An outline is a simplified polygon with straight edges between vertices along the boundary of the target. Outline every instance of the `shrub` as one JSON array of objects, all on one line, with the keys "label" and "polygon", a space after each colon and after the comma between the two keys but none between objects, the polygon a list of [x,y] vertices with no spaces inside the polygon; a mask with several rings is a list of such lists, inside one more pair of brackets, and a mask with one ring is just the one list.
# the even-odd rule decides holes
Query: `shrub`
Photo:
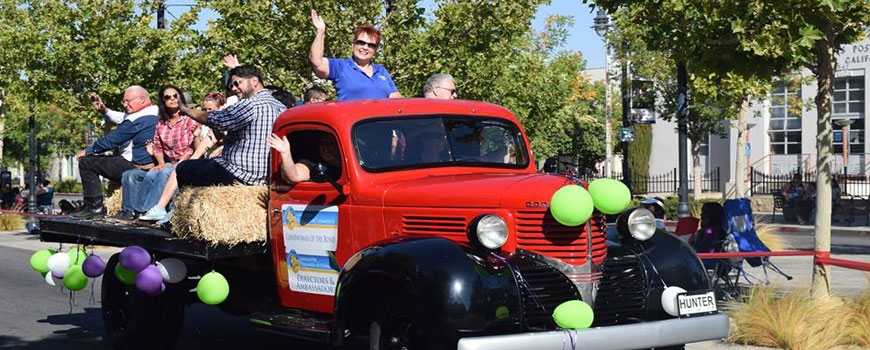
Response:
[{"label": "shrub", "polygon": [[0,213],[0,230],[5,231],[20,231],[24,229],[25,220],[22,216],[11,214]]},{"label": "shrub", "polygon": [[844,330],[850,325],[850,317],[843,317],[845,303],[840,298],[828,297],[816,299],[811,298],[808,291],[804,289],[780,295],[775,288],[763,286],[753,288],[746,302],[733,304],[728,310],[734,324],[728,341],[743,344],[788,349],[831,349],[848,342]]},{"label": "shrub", "polygon": [[773,233],[777,230],[774,226],[766,225],[756,225],[756,232],[760,240],[772,251],[784,251],[790,248],[784,239],[780,236]]},{"label": "shrub", "polygon": [[68,178],[61,181],[57,183],[54,187],[56,193],[82,193],[82,184],[76,179],[72,178]]},{"label": "shrub", "polygon": [[846,331],[846,335],[849,343],[864,348],[870,348],[870,290],[868,290],[848,303],[846,312],[851,321]]}]

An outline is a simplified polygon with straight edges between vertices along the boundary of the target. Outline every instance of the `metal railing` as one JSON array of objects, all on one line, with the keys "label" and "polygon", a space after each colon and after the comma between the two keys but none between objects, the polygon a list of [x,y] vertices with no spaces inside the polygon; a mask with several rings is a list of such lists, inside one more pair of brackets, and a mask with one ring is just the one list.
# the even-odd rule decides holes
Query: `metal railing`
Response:
[{"label": "metal railing", "polygon": [[[632,174],[631,190],[633,195],[640,195],[652,193],[676,193],[679,188],[679,179],[678,168],[674,169],[662,174],[647,176]],[[718,167],[701,175],[701,192],[721,192],[720,181],[720,168]],[[575,176],[586,181],[591,181],[598,178],[603,178],[603,175],[592,173],[580,173]],[[694,190],[694,185],[693,176],[690,169],[688,187],[690,192]],[[619,180],[623,179],[622,173],[613,173],[609,178]]]},{"label": "metal railing", "polygon": [[[794,173],[786,174],[769,174],[758,171],[753,168],[751,170],[750,183],[752,194],[768,194],[772,191],[781,190],[791,179]],[[867,174],[849,174],[835,173],[831,176],[836,179],[842,192],[857,196],[866,196],[870,195],[870,179]],[[815,172],[800,173],[804,183],[807,184],[816,182],[817,176]]]}]

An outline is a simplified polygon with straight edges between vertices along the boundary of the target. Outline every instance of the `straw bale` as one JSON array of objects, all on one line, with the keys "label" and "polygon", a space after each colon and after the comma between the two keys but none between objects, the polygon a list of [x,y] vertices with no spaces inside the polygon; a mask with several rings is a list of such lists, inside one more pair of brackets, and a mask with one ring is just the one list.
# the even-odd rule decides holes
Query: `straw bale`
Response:
[{"label": "straw bale", "polygon": [[199,239],[217,245],[232,245],[243,243],[262,242],[266,240],[267,222],[268,186],[249,186],[237,184],[229,186],[191,187],[182,189],[175,197],[173,213],[170,222],[173,232],[180,237]]},{"label": "straw bale", "polygon": [[122,204],[122,190],[120,182],[109,182],[106,192],[106,196],[104,200],[104,204],[107,209],[107,214],[111,216],[117,214],[121,210]]}]

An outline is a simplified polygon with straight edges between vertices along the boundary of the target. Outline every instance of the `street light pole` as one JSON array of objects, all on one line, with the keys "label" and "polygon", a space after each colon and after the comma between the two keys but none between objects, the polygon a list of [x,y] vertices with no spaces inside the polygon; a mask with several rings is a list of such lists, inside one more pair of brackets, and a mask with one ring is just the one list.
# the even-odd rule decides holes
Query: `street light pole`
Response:
[{"label": "street light pole", "polygon": [[612,118],[611,89],[609,70],[609,61],[610,47],[606,37],[607,32],[611,26],[609,23],[609,18],[604,10],[598,10],[596,17],[594,19],[594,24],[592,27],[600,37],[604,39],[605,45],[605,135],[605,153],[604,176],[610,178],[612,174]]},{"label": "street light pole", "polygon": [[[623,129],[631,129],[631,122],[629,117],[630,111],[630,81],[628,77],[628,67],[630,62],[626,57],[621,64],[621,73],[622,115],[622,119]],[[624,138],[621,141],[622,145],[623,157],[622,167],[623,175],[623,183],[630,189],[632,189],[632,182],[629,164],[629,141]],[[623,42],[623,46],[625,47],[625,42]]]}]

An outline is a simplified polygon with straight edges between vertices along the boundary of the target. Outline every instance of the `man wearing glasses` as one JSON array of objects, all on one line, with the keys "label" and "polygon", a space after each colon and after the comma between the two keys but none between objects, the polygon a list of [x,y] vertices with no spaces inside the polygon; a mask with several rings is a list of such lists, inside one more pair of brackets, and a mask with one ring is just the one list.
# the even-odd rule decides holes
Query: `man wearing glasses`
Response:
[{"label": "man wearing glasses", "polygon": [[454,99],[458,97],[455,82],[451,75],[442,73],[438,73],[429,77],[423,87],[423,94],[425,98],[444,99]]},{"label": "man wearing glasses", "polygon": [[[117,128],[85,149],[75,154],[79,161],[79,171],[83,186],[83,197],[85,205],[81,211],[71,214],[71,218],[90,219],[105,217],[106,209],[103,203],[101,176],[113,181],[120,182],[124,172],[131,169],[137,168],[145,170],[154,166],[154,158],[146,151],[145,146],[154,136],[158,118],[158,108],[152,105],[147,91],[139,85],[126,88],[122,103],[125,108],[126,114]],[[122,155],[112,156],[100,156],[96,155],[122,146],[129,142],[132,146],[129,159]],[[96,95],[92,95],[91,98],[95,108],[107,115],[108,111]]]},{"label": "man wearing glasses", "polygon": [[274,97],[270,90],[264,88],[259,69],[251,65],[239,65],[230,70],[230,88],[242,100],[224,109],[208,112],[192,109],[182,105],[181,111],[197,121],[218,131],[225,132],[224,147],[221,155],[215,158],[188,160],[177,165],[176,174],[179,186],[198,186],[231,185],[238,182],[248,185],[266,185],[268,176],[270,155],[267,140],[277,116],[287,108]]},{"label": "man wearing glasses", "polygon": [[381,32],[371,25],[359,26],[354,29],[354,39],[352,43],[352,57],[345,59],[323,58],[326,24],[313,8],[311,14],[312,22],[316,30],[315,38],[312,43],[309,55],[309,59],[315,72],[318,77],[331,80],[336,88],[337,100],[350,100],[392,98],[403,97],[398,91],[388,71],[382,66],[374,63],[373,59],[380,46]]}]

